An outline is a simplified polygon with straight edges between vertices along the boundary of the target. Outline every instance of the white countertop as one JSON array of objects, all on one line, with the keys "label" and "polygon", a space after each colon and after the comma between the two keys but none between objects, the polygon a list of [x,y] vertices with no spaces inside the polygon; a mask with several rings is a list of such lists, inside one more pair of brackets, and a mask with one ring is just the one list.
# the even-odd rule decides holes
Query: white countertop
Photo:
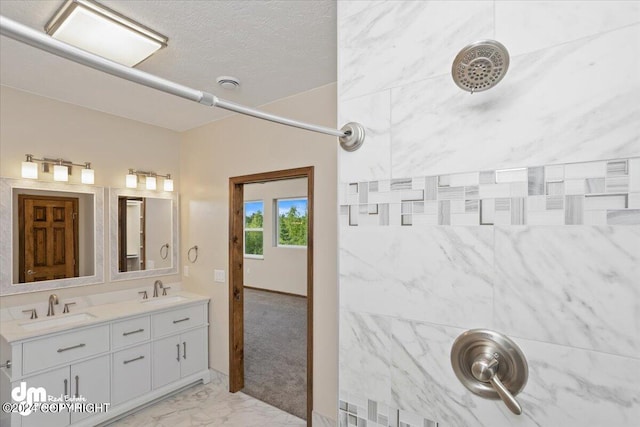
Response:
[{"label": "white countertop", "polygon": [[[94,325],[127,317],[155,312],[195,303],[209,301],[208,297],[184,291],[178,291],[165,296],[160,296],[156,298],[150,296],[146,301],[139,298],[81,307],[70,306],[70,313],[62,314],[62,305],[55,306],[59,313],[52,317],[40,316],[40,318],[32,320],[27,319],[9,320],[3,320],[0,329],[0,335],[9,343],[33,338],[58,332]],[[23,325],[55,319],[60,319],[84,313],[94,317],[80,321],[49,327],[45,329],[32,330],[24,329]],[[148,304],[143,302],[160,302],[163,298],[170,299],[177,296],[185,298],[185,299],[164,304]]]}]

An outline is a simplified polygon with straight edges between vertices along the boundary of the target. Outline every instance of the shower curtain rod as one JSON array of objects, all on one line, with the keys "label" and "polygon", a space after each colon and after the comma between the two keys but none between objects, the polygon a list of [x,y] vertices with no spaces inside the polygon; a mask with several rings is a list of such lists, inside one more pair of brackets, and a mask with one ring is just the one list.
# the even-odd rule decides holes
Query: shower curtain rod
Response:
[{"label": "shower curtain rod", "polygon": [[125,66],[62,42],[22,24],[0,15],[0,34],[10,38],[75,62],[121,78],[208,106],[216,107],[261,119],[285,125],[338,137],[342,148],[348,151],[355,151],[363,144],[365,135],[364,128],[357,122],[346,123],[340,130],[307,123],[267,113],[221,99],[210,93],[198,90],[170,81],[146,72]]}]

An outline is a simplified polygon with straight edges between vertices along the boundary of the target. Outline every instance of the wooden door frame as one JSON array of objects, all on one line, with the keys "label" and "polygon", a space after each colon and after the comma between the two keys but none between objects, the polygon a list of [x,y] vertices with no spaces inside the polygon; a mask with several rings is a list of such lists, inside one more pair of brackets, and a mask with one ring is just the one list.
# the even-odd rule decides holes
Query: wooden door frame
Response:
[{"label": "wooden door frame", "polygon": [[313,243],[314,191],[314,166],[304,167],[235,177],[229,178],[229,391],[233,393],[241,390],[244,386],[244,299],[243,295],[244,279],[244,250],[243,246],[244,238],[244,185],[248,184],[299,178],[307,178],[308,217],[307,256],[307,426],[311,426],[313,406]]}]

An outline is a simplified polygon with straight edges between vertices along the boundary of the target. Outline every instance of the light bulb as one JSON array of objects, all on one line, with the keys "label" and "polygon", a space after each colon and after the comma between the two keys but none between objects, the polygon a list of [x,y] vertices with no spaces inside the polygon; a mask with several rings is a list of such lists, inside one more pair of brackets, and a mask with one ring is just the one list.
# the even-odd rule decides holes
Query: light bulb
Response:
[{"label": "light bulb", "polygon": [[67,166],[61,165],[54,165],[53,176],[54,181],[60,181],[67,182],[68,180],[68,173],[69,171]]},{"label": "light bulb", "polygon": [[90,184],[90,185],[94,184],[94,170],[85,168],[86,169],[82,169],[81,176],[81,182],[84,184]]},{"label": "light bulb", "polygon": [[126,187],[129,188],[137,188],[137,175],[133,174],[134,173],[130,173],[126,175]]},{"label": "light bulb", "polygon": [[22,162],[21,174],[23,178],[32,179],[37,179],[38,177],[38,167],[37,163],[30,161],[26,161]]},{"label": "light bulb", "polygon": [[170,178],[166,178],[164,181],[164,191],[171,192],[174,190],[174,184],[172,179]]},{"label": "light bulb", "polygon": [[147,176],[146,179],[146,189],[149,190],[156,190],[156,177],[154,176]]}]

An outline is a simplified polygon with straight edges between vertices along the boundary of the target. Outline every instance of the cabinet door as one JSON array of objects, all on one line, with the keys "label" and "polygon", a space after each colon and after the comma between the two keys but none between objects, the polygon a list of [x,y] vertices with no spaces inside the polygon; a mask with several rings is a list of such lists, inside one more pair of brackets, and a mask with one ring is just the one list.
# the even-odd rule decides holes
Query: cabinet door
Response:
[{"label": "cabinet door", "polygon": [[112,403],[114,406],[142,395],[151,390],[151,369],[150,344],[149,343],[117,352],[113,354]]},{"label": "cabinet door", "polygon": [[206,356],[206,351],[207,341],[205,333],[206,329],[199,329],[188,332],[182,333],[180,342],[181,354],[181,376],[185,377],[203,370],[207,369],[208,363]]},{"label": "cabinet door", "polygon": [[[81,396],[87,399],[82,403],[90,403],[94,404],[105,403],[110,403],[110,359],[108,354],[100,357],[83,362],[71,365],[70,388],[70,395],[76,397]],[[74,423],[95,414],[89,413],[71,412],[71,422]]]},{"label": "cabinet door", "polygon": [[[69,367],[64,367],[53,371],[42,374],[29,377],[25,379],[27,390],[31,387],[37,388],[41,387],[46,390],[46,395],[61,398],[65,393],[65,386],[67,394],[71,394],[69,379]],[[51,427],[60,427],[70,425],[70,417],[68,411],[64,410],[62,412],[56,413],[32,412],[31,414],[22,417],[22,427],[40,427],[44,426]],[[12,383],[14,387],[20,386],[20,381]]]},{"label": "cabinet door", "polygon": [[153,387],[156,389],[179,379],[180,377],[180,362],[182,354],[181,342],[179,336],[170,336],[153,342]]}]

